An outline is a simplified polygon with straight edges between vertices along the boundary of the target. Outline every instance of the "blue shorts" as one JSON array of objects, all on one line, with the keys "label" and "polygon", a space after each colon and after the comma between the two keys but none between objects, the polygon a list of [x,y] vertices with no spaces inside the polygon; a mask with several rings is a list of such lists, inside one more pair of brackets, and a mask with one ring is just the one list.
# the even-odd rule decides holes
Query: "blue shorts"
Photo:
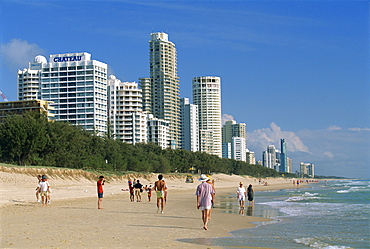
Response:
[{"label": "blue shorts", "polygon": [[98,193],[98,198],[103,198],[103,193]]}]

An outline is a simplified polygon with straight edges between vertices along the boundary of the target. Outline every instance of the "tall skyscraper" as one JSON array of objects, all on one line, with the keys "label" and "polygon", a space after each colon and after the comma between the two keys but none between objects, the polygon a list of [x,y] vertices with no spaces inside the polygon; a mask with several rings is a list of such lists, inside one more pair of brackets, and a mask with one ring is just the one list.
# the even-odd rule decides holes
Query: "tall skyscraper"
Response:
[{"label": "tall skyscraper", "polygon": [[215,155],[222,157],[222,149],[221,126],[221,81],[220,77],[210,76],[205,76],[203,77],[194,77],[192,81],[193,101],[194,105],[198,105],[199,115],[200,151]]},{"label": "tall skyscraper", "polygon": [[196,152],[194,151],[199,151],[199,123],[198,106],[190,103],[189,98],[182,98],[180,101],[180,115],[181,119],[180,126],[180,148],[191,151]]},{"label": "tall skyscraper", "polygon": [[91,60],[91,54],[85,52],[83,53],[71,53],[50,55],[48,63],[44,56],[36,56],[33,63],[29,63],[29,68],[18,71],[18,100],[40,99],[49,101],[53,101],[52,107],[54,107],[54,120],[66,121],[81,126],[87,130],[96,132],[99,135],[105,135],[107,128],[107,64],[96,60]]},{"label": "tall skyscraper", "polygon": [[142,110],[142,97],[141,93],[142,89],[139,88],[137,82],[122,82],[113,75],[110,75],[108,81],[108,93],[109,98],[108,109],[111,133],[115,139],[120,140],[126,143],[134,144],[147,141],[147,123],[146,114]]},{"label": "tall skyscraper", "polygon": [[280,162],[280,167],[279,171],[282,172],[289,172],[288,169],[287,151],[286,147],[286,143],[285,139],[281,139],[280,141],[281,145]]},{"label": "tall skyscraper", "polygon": [[[179,137],[180,107],[179,82],[179,78],[177,72],[177,52],[175,46],[175,44],[168,40],[168,34],[161,32],[151,33],[151,39],[149,42],[150,64],[150,82],[145,78],[140,80],[141,86],[145,88],[143,92],[143,98],[146,112],[149,108],[152,114],[157,118],[165,120],[169,123],[169,143],[172,148],[178,147]],[[150,100],[150,105],[146,102]]]}]

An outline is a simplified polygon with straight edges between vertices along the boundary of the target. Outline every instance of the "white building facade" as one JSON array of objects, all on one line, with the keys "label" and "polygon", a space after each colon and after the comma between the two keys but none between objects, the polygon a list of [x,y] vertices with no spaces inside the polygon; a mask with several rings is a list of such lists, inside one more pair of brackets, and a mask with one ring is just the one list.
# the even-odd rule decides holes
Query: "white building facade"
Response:
[{"label": "white building facade", "polygon": [[40,99],[55,102],[51,105],[54,107],[54,120],[64,121],[81,126],[86,130],[95,132],[102,136],[106,134],[107,130],[107,64],[96,60],[91,60],[91,54],[85,52],[81,53],[72,53],[49,55],[49,63],[44,56],[36,56],[34,62],[29,64],[28,68],[18,72],[18,100]]},{"label": "white building facade", "polygon": [[153,143],[159,146],[163,149],[169,148],[170,145],[168,144],[169,136],[169,124],[167,121],[160,119],[156,118],[153,114],[148,114],[147,117],[147,142],[149,143]]},{"label": "white building facade", "polygon": [[192,80],[193,104],[198,105],[199,115],[200,151],[215,155],[222,157],[222,141],[221,130],[222,126],[221,121],[221,81],[220,77],[212,76],[205,76],[201,77],[194,77]]},{"label": "white building facade", "polygon": [[194,151],[199,151],[199,123],[198,106],[190,103],[189,98],[182,98],[180,101],[180,148],[191,151],[196,152]]},{"label": "white building facade", "polygon": [[246,161],[247,163],[255,165],[256,163],[255,152],[251,151],[250,152],[247,148],[246,151]]},{"label": "white building facade", "polygon": [[242,161],[246,162],[246,145],[245,138],[243,137],[232,137],[232,159],[239,160],[237,161]]},{"label": "white building facade", "polygon": [[131,144],[142,143],[147,143],[147,115],[142,110],[142,97],[141,90],[136,82],[122,82],[114,76],[110,75],[108,80],[109,96],[109,105],[108,103],[110,126],[111,132],[114,138],[123,142]]},{"label": "white building facade", "polygon": [[273,145],[269,145],[267,148],[267,150],[263,152],[263,154],[262,165],[268,168],[276,169],[275,168],[277,163],[276,152],[276,147]]}]

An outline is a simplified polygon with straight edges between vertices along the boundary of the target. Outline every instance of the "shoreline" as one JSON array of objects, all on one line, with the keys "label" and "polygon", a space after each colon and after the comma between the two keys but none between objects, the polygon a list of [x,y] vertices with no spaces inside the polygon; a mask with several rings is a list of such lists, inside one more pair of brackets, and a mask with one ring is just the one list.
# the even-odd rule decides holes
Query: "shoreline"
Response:
[{"label": "shoreline", "polygon": [[[250,222],[266,221],[271,219],[249,216],[224,213],[218,208],[214,208],[208,231],[202,229],[201,213],[196,207],[195,189],[199,182],[187,183],[181,179],[168,179],[169,193],[168,200],[164,214],[156,214],[155,196],[149,204],[145,194],[141,203],[129,201],[129,192],[120,190],[127,184],[114,182],[104,187],[103,210],[97,210],[97,202],[95,182],[64,181],[50,180],[52,188],[51,206],[42,208],[40,203],[35,202],[35,184],[21,184],[1,183],[1,192],[6,194],[1,196],[6,198],[13,193],[12,197],[9,202],[0,204],[1,216],[1,228],[2,237],[1,248],[38,248],[42,247],[61,248],[77,247],[83,248],[220,248],[214,246],[198,245],[177,241],[178,239],[195,238],[228,237],[231,231],[248,228],[256,226]],[[215,175],[216,199],[217,204],[217,196],[234,192],[239,181],[243,180],[245,184],[254,183],[255,179],[238,176]],[[285,189],[295,187],[288,181],[279,179],[275,182],[270,178],[271,186],[254,185],[255,191],[278,189]],[[15,177],[19,174],[9,173],[8,177]],[[21,200],[22,196],[27,196],[29,200]],[[151,181],[143,181],[144,186]],[[30,176],[33,182],[35,177]],[[3,171],[0,176],[4,177]],[[17,196],[20,191],[21,195]]]}]

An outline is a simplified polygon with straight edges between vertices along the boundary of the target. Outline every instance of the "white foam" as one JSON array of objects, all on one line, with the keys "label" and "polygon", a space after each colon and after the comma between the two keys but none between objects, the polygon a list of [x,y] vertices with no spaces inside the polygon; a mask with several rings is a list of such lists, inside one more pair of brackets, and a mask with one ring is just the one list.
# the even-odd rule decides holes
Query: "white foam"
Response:
[{"label": "white foam", "polygon": [[295,242],[299,244],[304,244],[302,245],[308,246],[312,248],[323,249],[349,249],[350,247],[334,245],[330,245],[324,242],[320,241],[320,238],[303,238],[299,239],[294,239]]}]

